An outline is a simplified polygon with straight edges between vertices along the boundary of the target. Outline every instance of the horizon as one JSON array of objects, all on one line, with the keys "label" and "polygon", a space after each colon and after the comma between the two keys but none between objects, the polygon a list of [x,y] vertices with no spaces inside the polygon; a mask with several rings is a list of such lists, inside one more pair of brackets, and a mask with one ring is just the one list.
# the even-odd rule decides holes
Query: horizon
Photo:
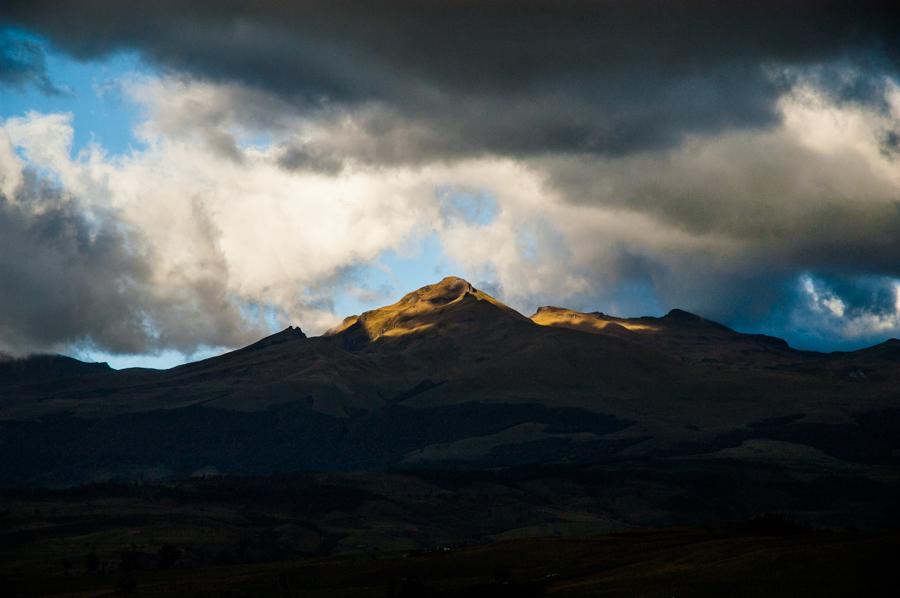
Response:
[{"label": "horizon", "polygon": [[[289,323],[283,329],[275,330],[243,346],[237,347],[202,350],[194,355],[162,356],[154,358],[139,356],[140,363],[132,364],[129,356],[111,356],[113,361],[81,359],[76,355],[63,355],[91,363],[105,363],[115,370],[139,368],[163,370],[182,365],[193,363],[239,350],[271,336],[277,335],[288,330],[300,330],[307,338],[316,338],[330,336],[335,328],[312,334],[308,333],[300,324]],[[675,312],[679,312],[704,319],[717,324],[722,324],[706,318],[701,315],[675,307],[659,315],[622,316],[598,311],[584,312],[557,305],[540,305],[531,310],[531,315],[511,308],[519,314],[533,321],[535,316],[545,309],[571,311],[580,314],[596,314],[619,320],[629,320],[650,318],[655,319],[663,319]],[[867,349],[893,341],[898,341],[897,337],[889,337],[875,343],[844,350],[824,350],[808,349],[788,344],[791,350],[826,354],[850,352]],[[403,297],[429,286],[434,286],[448,279],[458,279],[478,289],[468,281],[455,275],[447,275],[441,279],[405,293]],[[396,303],[393,302],[354,314],[347,314],[343,319],[349,319],[363,314],[368,311],[374,311]],[[765,334],[756,331],[731,329],[740,334],[749,335]],[[151,365],[146,365],[149,358]],[[397,297],[398,302],[402,297]]]}]

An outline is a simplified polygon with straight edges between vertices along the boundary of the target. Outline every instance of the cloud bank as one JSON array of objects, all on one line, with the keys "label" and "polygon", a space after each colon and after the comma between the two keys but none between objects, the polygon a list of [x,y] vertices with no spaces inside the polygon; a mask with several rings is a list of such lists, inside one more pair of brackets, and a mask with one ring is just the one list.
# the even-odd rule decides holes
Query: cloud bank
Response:
[{"label": "cloud bank", "polygon": [[222,83],[237,82],[324,115],[354,111],[355,125],[383,143],[368,159],[379,162],[424,160],[487,153],[519,156],[567,151],[615,155],[678,144],[684,135],[774,124],[778,120],[777,101],[793,83],[792,69],[818,68],[822,86],[848,101],[878,101],[878,76],[900,66],[900,26],[888,2],[712,2],[652,0],[634,2],[529,0],[525,1],[366,0],[279,2],[161,1],[136,4],[110,0],[14,1],[7,3],[5,20],[45,35],[61,48],[83,59],[134,48],[159,67]]}]

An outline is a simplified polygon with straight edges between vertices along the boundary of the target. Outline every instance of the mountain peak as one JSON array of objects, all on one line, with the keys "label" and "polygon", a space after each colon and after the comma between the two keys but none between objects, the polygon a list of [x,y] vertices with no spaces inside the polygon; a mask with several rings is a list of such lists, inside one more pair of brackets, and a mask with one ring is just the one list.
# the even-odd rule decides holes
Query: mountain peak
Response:
[{"label": "mountain peak", "polygon": [[700,316],[678,308],[673,308],[664,317],[664,318],[675,321],[683,321],[687,322],[690,321],[694,322],[704,320]]},{"label": "mountain peak", "polygon": [[424,286],[403,296],[399,303],[408,304],[413,304],[423,301],[437,305],[441,305],[455,301],[468,294],[477,294],[478,292],[469,282],[461,278],[454,276],[448,276],[436,283]]},{"label": "mountain peak", "polygon": [[280,344],[294,340],[301,340],[307,338],[306,334],[302,331],[300,327],[288,326],[283,330],[266,337],[240,350],[260,349]]},{"label": "mountain peak", "polygon": [[735,333],[732,329],[725,325],[681,309],[676,308],[670,310],[666,315],[659,319],[660,322],[666,325],[678,327],[695,328],[702,328],[710,330],[717,330],[724,333]]},{"label": "mountain peak", "polygon": [[470,282],[455,276],[448,276],[438,282],[424,286],[403,296],[400,300],[393,304],[365,312],[361,315],[345,318],[341,324],[326,334],[330,336],[344,335],[353,338],[352,343],[375,340],[381,337],[389,337],[400,336],[414,332],[421,332],[436,326],[448,325],[459,318],[458,314],[468,311],[469,307],[475,305],[490,305],[519,319],[527,319],[491,296],[477,289]]}]

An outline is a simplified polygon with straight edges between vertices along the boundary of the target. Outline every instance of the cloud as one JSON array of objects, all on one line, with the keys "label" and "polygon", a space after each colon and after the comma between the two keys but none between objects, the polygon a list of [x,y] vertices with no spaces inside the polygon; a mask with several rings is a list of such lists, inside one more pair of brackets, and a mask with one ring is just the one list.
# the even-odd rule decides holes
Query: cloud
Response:
[{"label": "cloud", "polygon": [[112,216],[101,211],[86,212],[81,205],[51,181],[18,164],[6,135],[0,134],[0,158],[3,187],[0,199],[0,315],[0,350],[16,353],[38,349],[58,349],[66,341],[81,341],[90,337],[115,350],[131,350],[147,342],[140,299],[146,285],[144,264],[140,256],[130,251]]},{"label": "cloud", "polygon": [[45,56],[42,47],[34,41],[11,35],[7,32],[0,31],[0,85],[22,88],[32,84],[47,95],[63,95],[67,92],[54,85],[47,72]]},{"label": "cloud", "polygon": [[[517,198],[535,206],[541,202],[540,176],[512,160],[495,158],[416,166],[376,167],[351,163],[339,172],[283,168],[283,146],[302,132],[301,121],[244,119],[227,109],[227,99],[251,92],[204,82],[136,77],[121,82],[130,98],[140,98],[145,119],[135,127],[142,146],[123,155],[109,155],[95,144],[72,156],[72,120],[67,115],[34,113],[0,122],[0,135],[7,141],[0,177],[10,205],[19,210],[18,229],[29,232],[40,214],[62,209],[70,221],[107,239],[105,253],[82,257],[78,244],[58,245],[47,259],[82,261],[84,271],[77,279],[57,278],[38,259],[30,260],[31,248],[44,242],[32,234],[8,235],[11,257],[40,284],[11,283],[8,301],[32,308],[28,318],[2,316],[4,351],[53,350],[81,342],[109,352],[152,352],[169,348],[190,352],[204,346],[236,346],[264,335],[272,322],[298,324],[311,333],[322,332],[347,314],[334,313],[335,296],[365,287],[364,269],[389,251],[401,252],[433,232],[447,249],[466,257],[456,244],[470,227],[487,227],[502,218],[503,205]],[[526,218],[521,228],[538,236],[522,241],[538,251],[546,231],[537,220]],[[233,138],[235,155],[210,142],[210,131]],[[31,300],[32,293],[43,293],[53,287],[60,305]],[[40,332],[41,321],[60,318],[72,323],[71,329],[50,327]],[[27,192],[23,182],[30,176],[42,180],[44,192]],[[519,249],[514,245],[497,252],[514,261]],[[105,289],[102,300],[85,295],[88,289]],[[227,115],[215,118],[189,118],[199,112]],[[80,323],[63,308],[62,302],[83,316]],[[538,268],[536,255],[518,269]],[[328,123],[315,123],[320,135],[328,136]],[[24,212],[24,195],[39,197]],[[541,272],[553,272],[553,263],[544,262]],[[389,300],[388,290],[380,288],[377,295]],[[103,327],[118,325],[116,336]],[[500,243],[506,230],[495,233]],[[477,245],[491,241],[487,235]]]},{"label": "cloud", "polygon": [[[866,102],[878,96],[878,75],[897,73],[900,25],[887,2],[857,2],[851,7],[835,2],[710,3],[652,0],[631,3],[578,0],[562,3],[550,0],[468,2],[422,1],[192,2],[189,10],[175,1],[144,3],[139,8],[110,0],[47,2],[7,2],[6,20],[45,35],[63,49],[83,59],[131,48],[162,68],[198,78],[263,91],[287,105],[339,119],[352,112],[351,129],[362,129],[371,147],[355,157],[373,163],[420,163],[435,159],[467,159],[486,154],[522,157],[550,153],[580,153],[612,156],[676,145],[687,135],[777,125],[779,96],[794,85],[795,74],[815,70],[821,87],[848,101]],[[335,160],[302,144],[284,154],[286,166],[335,168]]]},{"label": "cloud", "polygon": [[[191,215],[191,241],[195,271],[184,269],[162,273],[158,269],[158,246],[138,222],[129,222],[120,209],[100,195],[110,190],[92,176],[110,168],[101,154],[83,155],[73,161],[67,156],[72,133],[67,117],[32,114],[26,118],[10,119],[0,125],[0,276],[0,350],[15,354],[39,351],[59,351],[71,346],[96,347],[119,353],[153,352],[169,346],[189,353],[202,344],[217,346],[236,344],[259,335],[262,329],[243,320],[221,281],[223,262],[214,247],[215,233],[197,202],[188,202]],[[160,284],[160,275],[169,276],[167,284]]]},{"label": "cloud", "polygon": [[[284,170],[278,138],[264,147],[235,142],[239,160],[227,152],[210,151],[209,136],[200,131],[172,130],[166,106],[193,106],[187,99],[205,91],[178,81],[135,79],[125,82],[136,90],[157,90],[144,96],[146,120],[137,127],[144,148],[114,157],[95,144],[71,156],[72,124],[67,115],[34,113],[0,122],[0,139],[4,140],[0,178],[4,192],[5,306],[0,306],[3,351],[52,350],[80,342],[110,352],[153,352],[170,347],[188,353],[204,346],[237,346],[267,333],[273,319],[278,325],[301,324],[308,332],[320,332],[339,321],[332,307],[337,292],[358,286],[358,269],[426,234],[441,212],[434,190],[453,180],[479,187],[496,175],[487,164],[471,169],[440,166],[421,169],[396,168],[387,175],[381,170],[354,169],[337,177],[319,172]],[[242,130],[221,129],[237,140],[262,131],[245,122]],[[51,218],[64,224],[50,227],[39,224]],[[58,275],[71,262],[70,276]],[[44,322],[57,320],[64,324],[48,326]]]},{"label": "cloud", "polygon": [[828,342],[834,349],[845,345],[852,347],[879,341],[900,331],[900,279],[893,277],[869,276],[850,276],[826,278],[809,274],[801,277],[798,292],[799,299],[788,316],[793,326],[813,342]]},{"label": "cloud", "polygon": [[[800,280],[811,272],[826,285],[843,279],[839,294],[847,304],[846,318],[856,318],[854,308],[866,288],[865,277],[877,277],[889,286],[900,276],[900,178],[895,158],[880,149],[880,132],[895,126],[900,116],[900,96],[893,82],[884,86],[883,109],[872,104],[847,103],[813,87],[802,86],[779,101],[781,127],[757,131],[734,131],[713,137],[696,135],[677,147],[617,157],[553,156],[522,161],[534,190],[512,187],[499,193],[501,212],[488,227],[461,227],[445,235],[448,252],[472,268],[486,263],[509,300],[522,305],[553,302],[634,315],[680,306],[749,330],[765,329],[790,337],[801,334],[816,346],[834,345],[838,338],[868,340],[879,334],[897,334],[896,319],[883,319],[881,328],[864,325],[865,317],[837,327],[820,316],[821,330],[840,330],[840,336],[811,335],[816,319],[805,295],[796,291]],[[800,306],[806,319],[781,317]],[[869,303],[862,311],[877,312]]]}]

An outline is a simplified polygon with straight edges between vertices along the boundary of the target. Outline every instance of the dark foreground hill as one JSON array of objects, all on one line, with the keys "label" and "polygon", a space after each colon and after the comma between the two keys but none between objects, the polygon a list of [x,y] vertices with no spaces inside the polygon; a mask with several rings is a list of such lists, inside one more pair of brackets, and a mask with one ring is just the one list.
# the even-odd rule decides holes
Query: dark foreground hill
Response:
[{"label": "dark foreground hill", "polygon": [[677,309],[660,318],[623,319],[543,307],[530,320],[456,277],[406,294],[398,303],[353,317],[323,336],[310,338],[294,327],[225,355],[163,371],[141,369],[119,370],[50,355],[0,362],[0,443],[6,462],[0,473],[0,485],[62,485],[110,479],[165,479],[200,473],[263,474],[291,471],[339,471],[459,467],[472,469],[533,464],[614,462],[633,458],[731,460],[844,474],[850,470],[878,482],[892,478],[900,449],[900,342],[894,340],[857,352],[824,354],[794,350],[778,338],[744,334]]}]

